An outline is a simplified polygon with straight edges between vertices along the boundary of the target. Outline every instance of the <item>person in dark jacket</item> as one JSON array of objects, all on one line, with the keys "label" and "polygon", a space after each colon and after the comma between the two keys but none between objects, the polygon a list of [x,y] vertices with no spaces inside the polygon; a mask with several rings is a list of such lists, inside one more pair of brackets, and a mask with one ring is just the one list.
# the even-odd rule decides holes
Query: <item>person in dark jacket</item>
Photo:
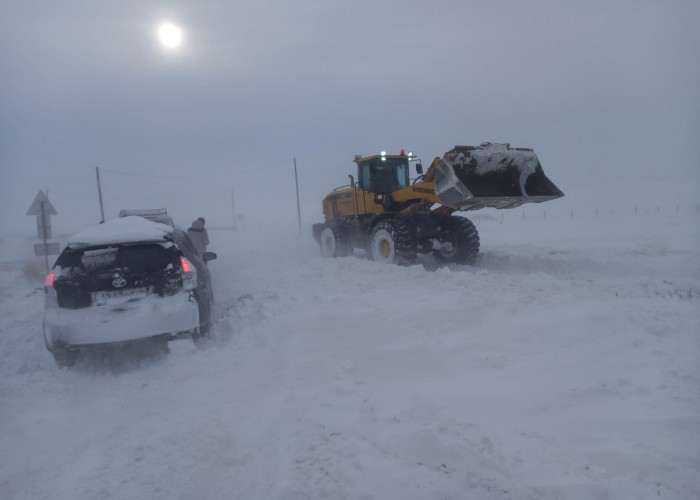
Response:
[{"label": "person in dark jacket", "polygon": [[187,231],[188,236],[189,236],[198,252],[203,255],[209,242],[207,230],[204,226],[204,219],[200,217],[192,223],[191,227]]},{"label": "person in dark jacket", "polygon": [[[207,233],[207,231],[205,227],[203,232],[204,236],[204,239],[205,247],[209,245],[208,231]],[[203,217],[199,217],[198,220],[201,221],[203,227],[205,226],[206,222],[204,218]]]}]

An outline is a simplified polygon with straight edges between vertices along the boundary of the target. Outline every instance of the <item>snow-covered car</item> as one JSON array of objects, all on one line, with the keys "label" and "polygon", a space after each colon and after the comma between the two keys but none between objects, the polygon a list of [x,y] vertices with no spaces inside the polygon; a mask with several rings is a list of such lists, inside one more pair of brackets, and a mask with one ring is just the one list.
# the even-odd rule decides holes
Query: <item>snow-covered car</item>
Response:
[{"label": "snow-covered car", "polygon": [[161,209],[146,209],[130,210],[124,209],[119,212],[119,217],[121,218],[131,216],[139,216],[149,220],[174,227],[176,227],[172,219],[168,214],[167,209],[163,208]]},{"label": "snow-covered car", "polygon": [[74,365],[78,351],[100,346],[146,341],[167,349],[167,340],[188,335],[196,339],[209,333],[213,292],[207,262],[217,257],[213,252],[198,253],[187,234],[180,229],[150,221],[138,216],[127,216],[85,229],[72,236],[45,281],[46,301],[43,328],[46,346],[60,367]]}]

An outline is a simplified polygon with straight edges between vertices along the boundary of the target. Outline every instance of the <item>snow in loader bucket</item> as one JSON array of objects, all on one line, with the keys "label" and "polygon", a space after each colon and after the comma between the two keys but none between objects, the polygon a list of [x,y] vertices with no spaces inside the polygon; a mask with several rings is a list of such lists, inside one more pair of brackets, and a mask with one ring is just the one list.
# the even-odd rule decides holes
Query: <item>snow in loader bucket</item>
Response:
[{"label": "snow in loader bucket", "polygon": [[434,179],[437,197],[441,204],[464,210],[474,210],[486,207],[501,208],[514,208],[526,203],[538,203],[565,196],[545,175],[536,155],[532,149],[518,148],[511,148],[509,144],[495,144],[486,142],[479,146],[458,146],[446,153],[436,166]]}]

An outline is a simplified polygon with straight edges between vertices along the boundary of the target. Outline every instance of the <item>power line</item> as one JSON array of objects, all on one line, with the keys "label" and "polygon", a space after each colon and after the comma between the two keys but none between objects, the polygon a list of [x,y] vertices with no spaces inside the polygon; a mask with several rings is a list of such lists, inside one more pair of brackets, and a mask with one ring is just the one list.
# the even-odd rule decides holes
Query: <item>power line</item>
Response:
[{"label": "power line", "polygon": [[77,193],[58,191],[51,189],[50,191],[50,195],[55,195],[71,197],[82,197],[92,195],[92,191],[89,192]]},{"label": "power line", "polygon": [[266,166],[222,174],[214,174],[206,175],[202,174],[188,175],[178,175],[154,174],[130,172],[126,172],[106,169],[101,169],[101,172],[111,173],[112,174],[126,176],[148,177],[155,178],[168,178],[191,179],[213,178],[228,177],[246,173],[254,172],[288,165],[288,162],[285,161]]}]

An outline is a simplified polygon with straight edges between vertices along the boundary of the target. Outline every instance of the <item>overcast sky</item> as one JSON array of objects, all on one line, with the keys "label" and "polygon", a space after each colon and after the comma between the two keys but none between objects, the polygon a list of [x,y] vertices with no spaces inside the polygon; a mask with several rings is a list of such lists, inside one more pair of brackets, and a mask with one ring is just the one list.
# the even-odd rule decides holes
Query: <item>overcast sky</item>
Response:
[{"label": "overcast sky", "polygon": [[[297,158],[304,224],[320,221],[322,194],[345,182],[353,170],[352,155],[411,149],[428,161],[457,145],[502,142],[535,148],[549,177],[574,201],[586,192],[601,196],[616,192],[628,200],[667,199],[677,185],[685,203],[700,199],[700,1],[637,1],[480,1],[329,1],[297,0],[130,2],[0,0],[0,229],[33,232],[36,222],[25,214],[38,189],[46,189],[58,212],[53,225],[70,232],[100,220],[94,168],[101,167],[107,218],[115,217],[120,208],[167,206],[185,226],[200,214],[217,224],[230,224],[232,189],[238,212],[257,222],[278,218],[296,223],[293,158]],[[169,52],[158,43],[156,29],[166,19],[184,27],[182,49]]]}]

